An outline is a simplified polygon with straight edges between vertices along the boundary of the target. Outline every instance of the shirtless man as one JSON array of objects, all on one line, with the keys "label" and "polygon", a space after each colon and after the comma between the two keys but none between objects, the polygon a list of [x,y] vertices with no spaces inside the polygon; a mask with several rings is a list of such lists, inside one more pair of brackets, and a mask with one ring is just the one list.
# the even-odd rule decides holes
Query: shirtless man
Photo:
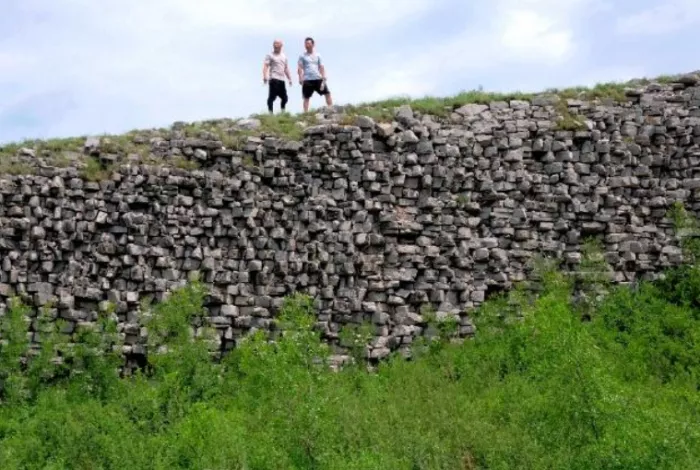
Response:
[{"label": "shirtless man", "polygon": [[273,114],[273,104],[278,96],[281,100],[281,109],[284,113],[288,98],[285,81],[285,77],[287,78],[290,86],[292,86],[292,80],[286,56],[282,51],[283,43],[279,40],[273,41],[273,53],[267,54],[264,60],[263,71],[263,82],[269,85],[269,90],[267,103],[269,112]]},{"label": "shirtless man", "polygon": [[298,72],[300,85],[302,86],[302,91],[304,112],[308,112],[309,105],[309,101],[314,92],[324,96],[327,106],[332,106],[332,99],[330,91],[326,85],[326,72],[320,56],[314,50],[315,43],[313,39],[309,37],[305,39],[305,46],[306,52],[298,58]]}]

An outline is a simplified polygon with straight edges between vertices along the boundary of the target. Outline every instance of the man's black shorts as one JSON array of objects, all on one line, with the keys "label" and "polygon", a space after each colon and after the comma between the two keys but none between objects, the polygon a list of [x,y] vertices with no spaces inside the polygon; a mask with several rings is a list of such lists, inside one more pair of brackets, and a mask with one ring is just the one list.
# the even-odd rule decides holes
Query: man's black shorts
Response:
[{"label": "man's black shorts", "polygon": [[286,85],[283,80],[275,79],[270,79],[269,84],[269,99],[274,101],[278,97],[285,101],[287,100],[287,94]]},{"label": "man's black shorts", "polygon": [[312,80],[304,81],[302,88],[302,94],[305,99],[309,99],[315,91],[320,95],[325,95],[331,92],[326,85],[322,91],[320,86],[323,84],[323,80],[319,79],[317,80]]}]

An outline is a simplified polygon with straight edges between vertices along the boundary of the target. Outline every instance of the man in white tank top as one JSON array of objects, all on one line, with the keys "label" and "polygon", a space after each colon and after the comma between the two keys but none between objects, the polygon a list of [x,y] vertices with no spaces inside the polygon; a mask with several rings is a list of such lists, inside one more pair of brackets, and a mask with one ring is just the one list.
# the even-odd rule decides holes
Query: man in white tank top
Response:
[{"label": "man in white tank top", "polygon": [[263,82],[269,85],[269,90],[267,104],[269,112],[273,114],[273,104],[278,96],[281,100],[281,110],[284,112],[288,99],[285,81],[285,76],[291,87],[292,81],[286,56],[282,51],[283,42],[277,39],[273,43],[273,52],[265,56],[263,68]]}]

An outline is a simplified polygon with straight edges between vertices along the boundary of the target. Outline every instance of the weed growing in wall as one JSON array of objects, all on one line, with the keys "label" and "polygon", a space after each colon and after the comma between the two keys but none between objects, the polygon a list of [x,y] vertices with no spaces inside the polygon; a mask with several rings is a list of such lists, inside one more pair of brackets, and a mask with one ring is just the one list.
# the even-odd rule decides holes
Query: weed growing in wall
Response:
[{"label": "weed growing in wall", "polygon": [[85,164],[81,171],[81,176],[88,181],[101,181],[107,179],[113,169],[111,165],[107,164],[107,165],[102,164],[96,157],[90,157],[85,160]]},{"label": "weed growing in wall", "polygon": [[339,336],[341,345],[348,349],[349,354],[352,359],[354,364],[362,364],[367,359],[368,347],[374,335],[374,326],[368,322],[360,324],[350,324],[341,329]]}]

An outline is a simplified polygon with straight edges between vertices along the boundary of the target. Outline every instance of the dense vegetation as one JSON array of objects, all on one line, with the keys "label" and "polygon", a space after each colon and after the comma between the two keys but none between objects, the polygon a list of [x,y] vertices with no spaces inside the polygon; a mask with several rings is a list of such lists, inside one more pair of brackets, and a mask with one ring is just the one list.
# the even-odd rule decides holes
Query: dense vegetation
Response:
[{"label": "dense vegetation", "polygon": [[[165,302],[152,307],[147,320],[151,341],[168,346],[151,355],[143,372],[119,378],[118,338],[108,311],[97,328],[79,330],[79,347],[69,349],[59,330],[39,318],[44,348],[27,361],[27,310],[17,300],[2,319],[0,355],[0,468],[5,469],[384,469],[700,469],[700,266],[692,264],[669,272],[665,280],[630,287],[606,285],[599,262],[588,252],[583,268],[589,274],[576,277],[540,267],[538,289],[519,289],[488,301],[475,314],[477,336],[460,344],[452,341],[450,324],[439,325],[437,337],[415,344],[411,361],[397,356],[370,370],[360,361],[335,373],[324,364],[329,351],[313,329],[313,304],[303,294],[289,297],[279,318],[280,331],[273,343],[257,332],[221,360],[212,360],[207,334],[193,336],[189,326],[203,313],[204,286],[195,282],[177,291]],[[362,347],[352,349],[359,360]],[[588,296],[572,295],[575,288]]]}]

